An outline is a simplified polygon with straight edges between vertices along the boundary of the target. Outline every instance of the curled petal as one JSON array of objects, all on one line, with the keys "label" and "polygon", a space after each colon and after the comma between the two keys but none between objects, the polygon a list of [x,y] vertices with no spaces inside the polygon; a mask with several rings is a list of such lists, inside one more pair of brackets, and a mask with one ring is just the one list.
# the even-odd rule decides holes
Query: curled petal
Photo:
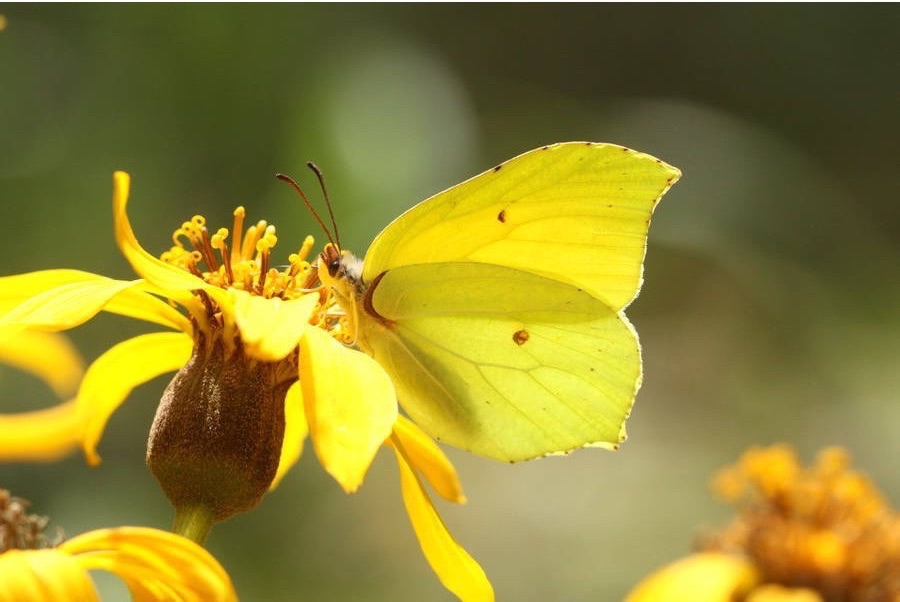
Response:
[{"label": "curled petal", "polygon": [[0,330],[0,363],[9,364],[36,376],[49,385],[60,398],[68,398],[74,395],[83,374],[84,366],[82,358],[66,336],[40,331],[14,329],[12,330]]},{"label": "curled petal", "polygon": [[0,414],[0,461],[6,462],[23,461],[55,461],[77,449],[82,440],[84,418],[73,400],[50,408],[14,414]]},{"label": "curled petal", "polygon": [[114,187],[113,206],[115,235],[119,248],[137,274],[165,292],[167,297],[185,305],[193,304],[193,295],[191,291],[202,289],[213,296],[218,302],[222,289],[208,285],[200,278],[180,268],[156,258],[141,247],[132,229],[126,211],[131,177],[123,171],[115,171],[113,179]]},{"label": "curled petal", "polygon": [[398,438],[406,452],[408,458],[414,469],[423,475],[439,495],[451,502],[462,503],[466,501],[459,478],[452,464],[434,440],[420,429],[410,420],[404,416],[400,415],[393,428],[393,437],[386,440],[389,445],[394,437]]},{"label": "curled petal", "polygon": [[303,445],[308,433],[308,426],[305,418],[301,385],[299,381],[292,384],[286,395],[285,404],[285,428],[280,459],[276,474],[269,488],[271,490],[277,487],[284,475],[294,466],[301,456]]},{"label": "curled petal", "polygon": [[437,512],[414,471],[401,442],[395,436],[393,446],[400,470],[402,493],[407,512],[424,554],[430,565],[445,587],[456,595],[464,602],[489,602],[494,600],[494,593],[490,583],[481,567],[452,537]]},{"label": "curled petal", "polygon": [[110,571],[125,581],[137,601],[186,600],[229,602],[237,600],[230,578],[218,562],[204,549],[190,540],[174,534],[154,529],[137,527],[120,527],[122,528],[95,530],[78,536],[61,544],[59,550],[76,556],[85,570],[99,569]]},{"label": "curled petal", "polygon": [[658,570],[645,579],[630,593],[624,602],[655,602],[661,600],[691,600],[697,602],[729,602],[743,598],[759,579],[758,575],[750,562],[740,557],[716,553],[697,553],[679,560]]},{"label": "curled petal", "polygon": [[363,353],[344,347],[320,328],[308,328],[300,341],[300,378],[307,421],[316,452],[322,465],[341,485],[348,493],[358,489],[376,452],[390,434],[397,417],[396,395],[389,377],[373,359]]},{"label": "curled petal", "polygon": [[308,320],[319,301],[318,293],[311,293],[292,300],[260,297],[239,289],[229,289],[228,293],[232,299],[236,323],[240,329],[245,351],[251,356],[266,361],[276,361],[284,358],[296,348],[303,332],[311,327]]},{"label": "curled petal", "polygon": [[192,348],[192,339],[183,333],[156,333],[137,336],[115,345],[94,361],[88,369],[76,398],[79,410],[85,418],[85,429],[82,444],[88,463],[95,465],[101,462],[96,447],[108,419],[134,388],[164,373],[176,371],[188,361]]},{"label": "curled petal", "polygon": [[99,599],[89,574],[81,567],[76,559],[63,552],[47,549],[49,550],[10,550],[0,554],[0,602],[67,600],[82,602],[95,602]]}]

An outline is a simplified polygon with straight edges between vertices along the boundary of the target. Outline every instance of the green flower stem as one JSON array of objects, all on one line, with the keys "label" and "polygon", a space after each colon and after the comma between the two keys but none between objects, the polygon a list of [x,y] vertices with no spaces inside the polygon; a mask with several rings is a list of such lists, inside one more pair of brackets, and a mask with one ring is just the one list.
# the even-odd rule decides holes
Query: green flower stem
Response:
[{"label": "green flower stem", "polygon": [[190,506],[177,509],[172,531],[195,542],[200,545],[203,545],[214,523],[212,511],[206,507],[200,506]]}]

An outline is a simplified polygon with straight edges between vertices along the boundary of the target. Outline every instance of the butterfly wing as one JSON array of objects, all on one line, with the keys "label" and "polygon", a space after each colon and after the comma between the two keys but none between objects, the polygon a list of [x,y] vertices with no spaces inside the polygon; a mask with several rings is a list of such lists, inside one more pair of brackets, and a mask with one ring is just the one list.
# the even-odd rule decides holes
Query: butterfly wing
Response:
[{"label": "butterfly wing", "polygon": [[649,221],[656,203],[680,175],[680,171],[648,155],[614,145],[578,142],[557,144],[528,152],[423,202],[397,218],[375,239],[366,256],[361,277],[368,289],[354,310],[358,345],[373,356],[391,376],[404,410],[432,436],[476,453],[503,460],[516,461],[594,444],[614,446],[624,438],[624,425],[641,378],[640,350],[635,332],[622,312],[639,291]]},{"label": "butterfly wing", "polygon": [[428,199],[397,218],[374,241],[366,254],[362,281],[371,283],[380,273],[405,265],[459,261],[487,263],[512,267],[578,287],[617,311],[632,301],[640,287],[647,232],[652,211],[661,197],[681,174],[678,170],[651,156],[616,145],[580,142],[554,144],[523,154]]},{"label": "butterfly wing", "polygon": [[613,447],[624,438],[624,425],[642,374],[637,336],[625,317],[602,301],[569,284],[518,269],[474,262],[446,262],[397,267],[388,271],[370,289],[360,325],[360,345],[378,361],[392,377],[402,406],[414,421],[435,438],[482,455],[506,461],[518,461],[595,444]]}]

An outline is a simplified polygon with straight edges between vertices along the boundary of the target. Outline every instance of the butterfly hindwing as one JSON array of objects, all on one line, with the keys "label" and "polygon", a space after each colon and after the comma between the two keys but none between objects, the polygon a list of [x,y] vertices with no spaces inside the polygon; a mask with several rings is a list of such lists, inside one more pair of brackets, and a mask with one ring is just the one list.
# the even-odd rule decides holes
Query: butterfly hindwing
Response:
[{"label": "butterfly hindwing", "polygon": [[447,262],[397,267],[378,278],[366,311],[360,316],[359,344],[385,368],[395,384],[401,404],[415,422],[434,437],[482,455],[508,461],[517,461],[594,444],[613,446],[624,438],[624,425],[642,374],[637,336],[625,317],[586,292],[568,284],[517,269],[474,262]]}]

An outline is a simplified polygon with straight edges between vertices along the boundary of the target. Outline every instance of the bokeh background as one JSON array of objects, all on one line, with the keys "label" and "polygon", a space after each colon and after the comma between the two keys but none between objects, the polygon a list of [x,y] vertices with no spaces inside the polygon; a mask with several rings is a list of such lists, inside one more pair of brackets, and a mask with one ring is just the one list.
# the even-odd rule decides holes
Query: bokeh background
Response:
[{"label": "bokeh background", "polygon": [[[317,228],[292,191],[271,176],[285,170],[317,190],[303,162],[314,159],[325,171],[346,246],[360,252],[389,220],[419,200],[515,155],[551,141],[607,140],[649,152],[683,169],[684,178],[661,203],[651,228],[644,291],[628,312],[643,338],[646,377],[629,426],[630,439],[617,453],[592,450],[512,466],[450,450],[471,501],[464,507],[439,506],[453,533],[482,564],[502,600],[617,600],[647,572],[687,552],[697,534],[724,522],[730,511],[708,494],[708,477],[751,445],[790,442],[808,459],[822,446],[844,445],[895,505],[900,495],[897,388],[900,383],[900,205],[896,189],[900,150],[897,6],[507,5],[199,6],[6,5],[0,40],[0,187],[5,232],[0,238],[0,272],[6,274],[51,267],[75,267],[123,278],[132,277],[113,241],[110,210],[111,172],[121,168],[133,173],[132,220],[145,247],[161,252],[177,224],[197,212],[225,226],[235,205],[246,204],[250,218],[276,222],[285,255]],[[348,497],[326,476],[309,451],[292,475],[254,511],[215,528],[209,543],[246,600],[420,601],[450,599],[422,558],[401,504],[396,466],[386,453],[378,459],[360,493]],[[124,523],[168,527],[172,510],[144,465],[145,438],[165,379],[141,386],[112,418],[100,447],[104,464],[91,470],[78,455],[56,464],[0,466],[0,485],[29,500],[68,534]],[[44,386],[8,368],[0,368],[0,399],[5,412],[54,404]],[[106,315],[72,333],[87,360],[141,327]],[[112,600],[126,592],[113,578],[100,578]]]}]

